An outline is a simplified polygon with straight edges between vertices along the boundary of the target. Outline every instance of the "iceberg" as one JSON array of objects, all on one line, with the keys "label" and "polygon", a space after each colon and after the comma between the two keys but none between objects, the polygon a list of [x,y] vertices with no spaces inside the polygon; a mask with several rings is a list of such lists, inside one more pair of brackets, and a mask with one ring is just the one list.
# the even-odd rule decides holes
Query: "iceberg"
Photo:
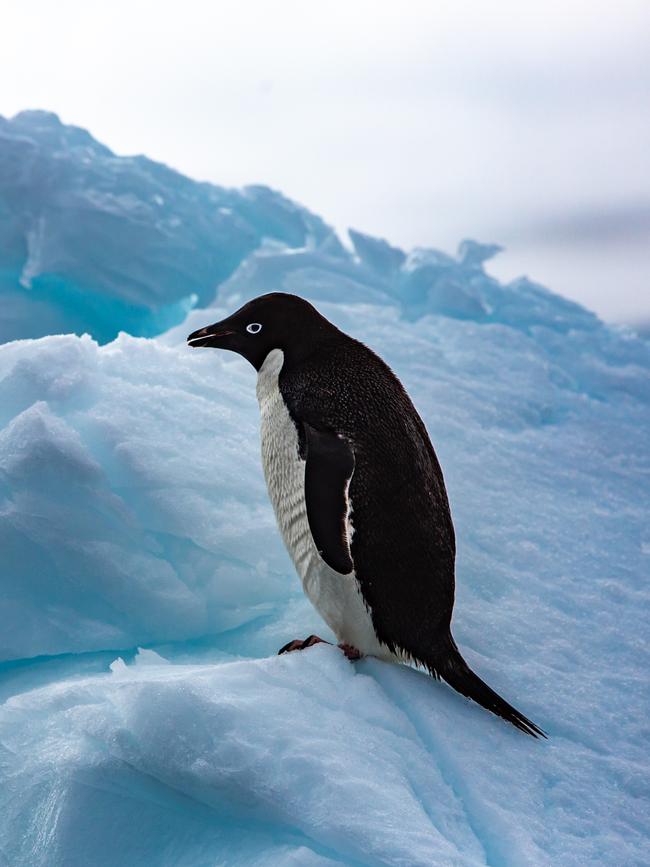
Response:
[{"label": "iceberg", "polygon": [[562,301],[526,278],[504,286],[486,273],[482,265],[502,249],[497,245],[463,240],[455,257],[428,248],[406,252],[351,228],[347,247],[323,220],[269,188],[257,185],[234,190],[197,182],[143,156],[118,157],[81,128],[62,124],[55,114],[29,110],[0,121],[0,295],[4,315],[0,321],[0,342],[59,333],[88,333],[101,343],[111,342],[121,330],[136,336],[157,336],[182,321],[192,308],[240,302],[264,291],[290,291],[318,301],[355,301],[396,307],[404,318],[415,319],[430,313],[483,322],[503,322],[521,329],[540,324],[559,330],[597,325],[596,317],[572,302]]},{"label": "iceberg", "polygon": [[[495,246],[465,240],[454,256],[428,249],[405,251],[354,230],[345,246],[320,219],[264,188],[216,192],[142,158],[117,158],[83,132],[37,112],[0,124],[0,153],[14,153],[13,170],[1,175],[23,191],[56,188],[64,214],[55,244],[48,203],[42,239],[28,268],[18,219],[2,222],[4,342],[0,348],[0,861],[17,867],[180,865],[530,865],[644,864],[649,857],[647,689],[650,516],[650,344],[524,278],[504,286],[483,269]],[[380,353],[402,379],[427,425],[444,469],[458,537],[458,581],[454,633],[468,661],[491,685],[550,733],[549,742],[535,743],[419,671],[371,659],[350,664],[336,648],[323,645],[278,658],[276,651],[291,638],[328,633],[304,597],[276,529],[261,473],[254,371],[241,358],[185,347],[186,334],[223,316],[248,297],[275,289],[295,291],[313,300],[326,316]],[[186,304],[145,336],[127,320],[117,337],[121,311],[136,304],[158,316],[168,304]],[[123,226],[113,238],[127,253],[119,278],[96,256],[110,224]],[[62,290],[73,285],[103,313],[76,326]],[[149,208],[183,214],[183,224],[152,234]],[[145,243],[139,282],[126,227],[139,221]],[[204,230],[194,280],[180,251]],[[69,194],[89,218],[83,245]],[[207,219],[212,195],[224,221],[218,232]],[[179,244],[173,257],[158,259],[164,236]],[[27,327],[36,309],[49,310],[36,334]]]},{"label": "iceberg", "polygon": [[56,115],[42,111],[25,111],[8,120],[0,116],[0,301],[4,314],[0,323],[0,342],[62,332],[89,333],[101,342],[111,341],[121,329],[136,335],[155,335],[182,321],[189,309],[212,301],[217,287],[265,237],[295,247],[324,244],[333,233],[322,220],[274,191],[257,184],[237,191],[194,181],[143,156],[118,157],[81,128],[62,124]]}]

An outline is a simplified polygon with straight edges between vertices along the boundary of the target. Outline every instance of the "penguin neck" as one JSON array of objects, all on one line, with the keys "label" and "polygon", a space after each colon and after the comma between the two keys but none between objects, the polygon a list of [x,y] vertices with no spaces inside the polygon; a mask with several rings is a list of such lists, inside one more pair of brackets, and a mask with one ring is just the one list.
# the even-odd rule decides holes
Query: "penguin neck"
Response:
[{"label": "penguin neck", "polygon": [[277,387],[279,375],[284,365],[285,355],[282,349],[275,348],[268,353],[258,371],[257,390],[258,398],[262,395],[267,395],[273,389]]}]

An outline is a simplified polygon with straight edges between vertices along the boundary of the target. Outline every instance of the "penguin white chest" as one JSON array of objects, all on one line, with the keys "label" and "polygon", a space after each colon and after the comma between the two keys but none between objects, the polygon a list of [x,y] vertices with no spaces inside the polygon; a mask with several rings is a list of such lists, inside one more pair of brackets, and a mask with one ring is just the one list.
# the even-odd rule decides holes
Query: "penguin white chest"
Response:
[{"label": "penguin white chest", "polygon": [[284,359],[283,351],[275,349],[268,354],[258,374],[257,393],[261,416],[261,447],[263,468],[269,494],[283,540],[302,582],[306,595],[341,642],[349,643],[364,653],[389,658],[391,653],[376,638],[369,611],[362,598],[354,572],[344,576],[330,568],[320,556],[313,540],[308,522],[305,495],[305,461],[300,458],[298,433],[279,389],[278,379]]}]

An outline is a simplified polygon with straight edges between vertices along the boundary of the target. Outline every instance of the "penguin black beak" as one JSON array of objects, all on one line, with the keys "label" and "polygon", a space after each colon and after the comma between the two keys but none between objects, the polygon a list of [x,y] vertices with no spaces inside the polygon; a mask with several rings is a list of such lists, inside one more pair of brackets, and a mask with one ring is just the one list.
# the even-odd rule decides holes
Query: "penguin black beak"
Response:
[{"label": "penguin black beak", "polygon": [[234,334],[235,332],[222,326],[218,322],[216,324],[199,329],[188,336],[187,343],[190,347],[197,348],[204,347],[225,348],[219,338],[224,338]]}]

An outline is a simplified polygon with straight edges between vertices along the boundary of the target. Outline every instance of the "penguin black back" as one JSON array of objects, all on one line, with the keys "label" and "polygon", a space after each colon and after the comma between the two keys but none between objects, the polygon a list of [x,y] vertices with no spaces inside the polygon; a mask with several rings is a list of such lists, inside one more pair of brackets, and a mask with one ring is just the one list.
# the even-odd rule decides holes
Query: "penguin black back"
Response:
[{"label": "penguin black back", "polygon": [[[299,366],[282,368],[279,385],[291,414],[298,426],[304,421],[317,428],[335,431],[351,444],[356,462],[349,489],[354,531],[351,542],[352,556],[365,599],[371,608],[377,636],[391,649],[407,649],[413,658],[423,663],[433,635],[449,628],[454,599],[454,532],[442,472],[423,424],[399,380],[379,357],[358,341],[343,334],[324,345]],[[422,615],[414,620],[414,610]]]}]

